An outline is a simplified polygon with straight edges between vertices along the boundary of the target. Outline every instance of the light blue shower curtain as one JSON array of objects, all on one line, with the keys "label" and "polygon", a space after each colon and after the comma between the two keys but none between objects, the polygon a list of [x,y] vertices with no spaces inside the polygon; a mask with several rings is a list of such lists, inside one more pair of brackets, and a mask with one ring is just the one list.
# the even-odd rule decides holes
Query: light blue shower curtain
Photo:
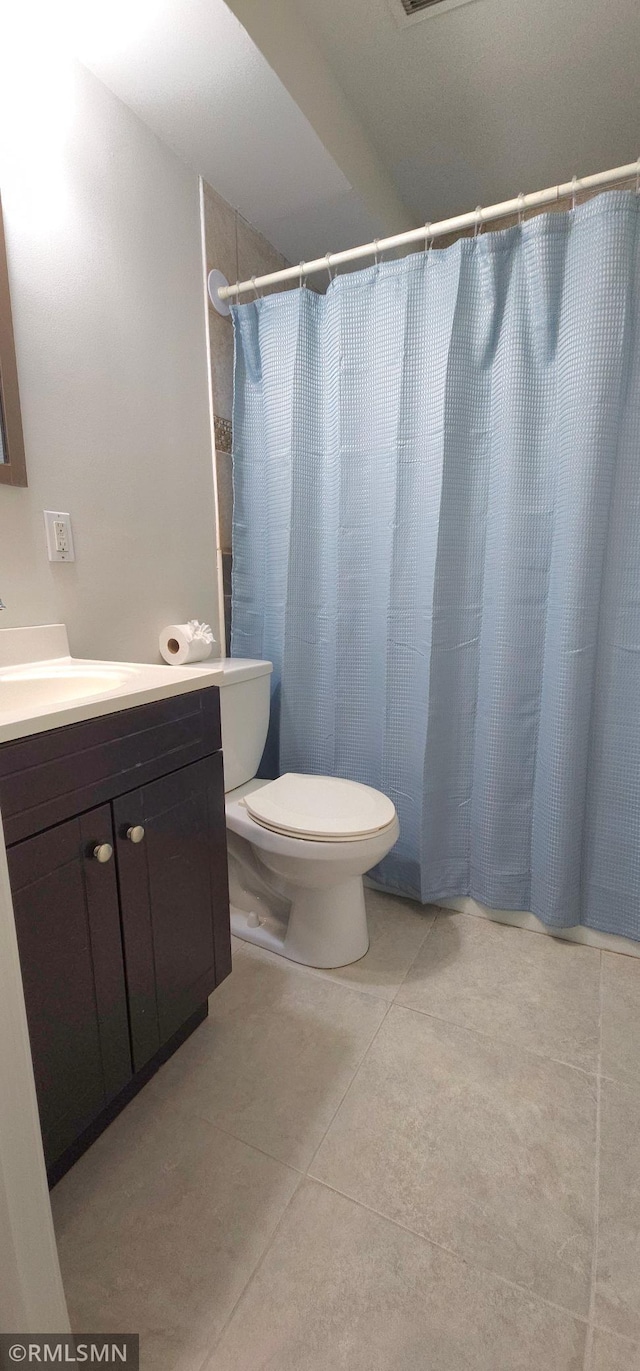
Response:
[{"label": "light blue shower curtain", "polygon": [[233,653],[275,663],[269,772],[298,771],[350,777],[378,787],[392,798],[400,817],[401,840],[375,873],[386,886],[428,901],[467,894],[492,907],[533,911],[550,926],[582,925],[640,938],[640,210],[635,194],[613,191],[568,213],[549,214],[517,227],[336,278],[324,297],[304,288],[235,307]]}]

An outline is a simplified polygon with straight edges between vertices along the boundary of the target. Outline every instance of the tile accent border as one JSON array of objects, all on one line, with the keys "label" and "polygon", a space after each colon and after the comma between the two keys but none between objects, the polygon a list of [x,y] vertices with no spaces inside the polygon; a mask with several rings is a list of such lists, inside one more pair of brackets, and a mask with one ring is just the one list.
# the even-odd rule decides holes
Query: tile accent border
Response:
[{"label": "tile accent border", "polygon": [[215,447],[217,451],[230,453],[232,450],[232,420],[214,416],[214,429]]}]

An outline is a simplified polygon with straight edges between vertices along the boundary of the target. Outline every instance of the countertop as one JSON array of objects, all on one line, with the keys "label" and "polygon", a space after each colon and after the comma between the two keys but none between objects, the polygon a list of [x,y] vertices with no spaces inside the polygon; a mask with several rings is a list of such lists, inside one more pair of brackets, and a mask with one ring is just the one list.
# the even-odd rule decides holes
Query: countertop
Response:
[{"label": "countertop", "polygon": [[[144,704],[220,684],[224,676],[213,658],[210,665],[199,663],[197,668],[151,664],[88,660],[70,657],[65,625],[45,625],[29,628],[0,630],[0,743],[17,739]],[[10,702],[7,709],[2,702],[3,682]]]}]

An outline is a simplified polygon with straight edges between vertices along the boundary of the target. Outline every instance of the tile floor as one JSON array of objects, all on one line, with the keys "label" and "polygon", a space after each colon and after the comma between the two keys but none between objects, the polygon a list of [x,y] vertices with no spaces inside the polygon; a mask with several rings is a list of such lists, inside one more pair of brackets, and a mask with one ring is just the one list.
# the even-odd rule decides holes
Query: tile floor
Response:
[{"label": "tile floor", "polygon": [[640,960],[598,951],[465,915],[428,909],[372,891],[367,896],[372,940],[368,956],[350,968],[324,974],[236,942],[233,974],[212,999],[210,1017],[53,1191],[54,1216],[72,1321],[78,1331],[140,1331],[143,1371],[640,1371]]}]

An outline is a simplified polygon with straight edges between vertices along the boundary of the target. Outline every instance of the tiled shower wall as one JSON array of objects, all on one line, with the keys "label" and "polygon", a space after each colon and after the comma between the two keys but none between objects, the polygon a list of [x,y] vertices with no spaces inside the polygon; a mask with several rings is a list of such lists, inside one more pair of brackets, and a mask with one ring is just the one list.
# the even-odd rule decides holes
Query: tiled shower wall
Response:
[{"label": "tiled shower wall", "polygon": [[[216,465],[222,558],[227,654],[229,650],[231,616],[232,517],[233,511],[232,468],[233,330],[231,318],[220,316],[209,302],[210,361],[212,384],[216,457]],[[281,254],[205,182],[203,186],[204,230],[207,274],[214,267],[222,271],[230,283],[277,270],[290,264]]]}]

